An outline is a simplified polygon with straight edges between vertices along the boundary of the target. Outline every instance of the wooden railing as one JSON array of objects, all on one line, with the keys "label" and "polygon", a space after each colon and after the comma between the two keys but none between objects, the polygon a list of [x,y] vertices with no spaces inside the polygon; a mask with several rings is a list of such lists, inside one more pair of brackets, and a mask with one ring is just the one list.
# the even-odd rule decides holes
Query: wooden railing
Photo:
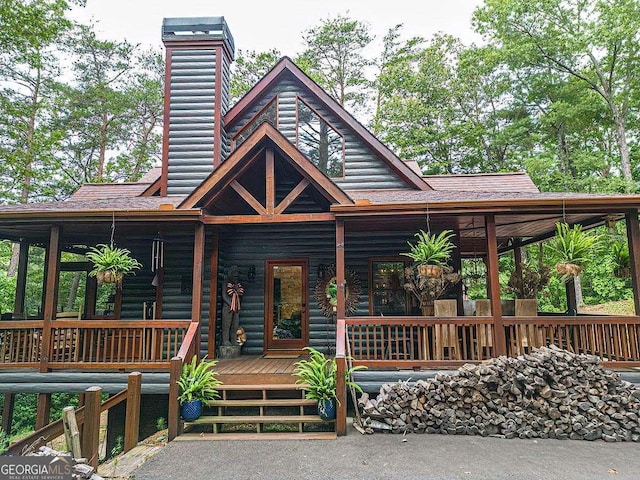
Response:
[{"label": "wooden railing", "polygon": [[598,356],[612,366],[619,365],[627,365],[640,362],[640,317],[582,316],[575,317],[504,317],[503,322],[505,330],[507,353],[511,356],[516,356],[528,352],[530,348],[553,344],[572,352],[589,354]]},{"label": "wooden railing", "polygon": [[43,332],[43,321],[4,321],[0,322],[0,366],[35,367],[39,366],[40,362],[41,340]]},{"label": "wooden railing", "polygon": [[[127,388],[112,396],[102,404],[101,401],[102,389],[98,387],[91,387],[85,391],[85,405],[75,410],[76,421],[81,433],[82,456],[86,457],[92,466],[97,467],[101,414],[126,400],[124,452],[128,451],[137,445],[139,433],[141,378],[140,372],[134,372],[128,375]],[[64,433],[63,420],[58,419],[10,445],[7,451],[8,455],[23,455],[32,451],[60,436]]]},{"label": "wooden railing", "polygon": [[52,321],[49,351],[48,368],[113,368],[115,364],[126,364],[128,368],[167,368],[171,358],[178,352],[183,339],[191,322],[187,320],[181,321],[154,320],[148,321],[82,321]]},{"label": "wooden railing", "polygon": [[640,366],[640,317],[600,316],[584,316],[570,317],[564,316],[514,317],[504,316],[502,320],[506,345],[498,345],[494,319],[490,317],[458,317],[446,318],[424,317],[350,317],[344,321],[351,354],[357,364],[372,367],[454,367],[467,362],[478,362],[493,357],[500,351],[505,351],[511,357],[529,352],[530,348],[553,344],[576,353],[586,353],[599,356],[610,366]]},{"label": "wooden railing", "polygon": [[118,368],[135,369],[168,369],[171,358],[177,354],[184,339],[191,322],[187,320],[151,320],[147,321],[127,320],[96,321],[58,320],[50,322],[50,330],[47,359],[42,358],[44,349],[42,343],[46,337],[42,321],[13,321],[0,323],[0,368],[27,367],[44,366],[48,369],[72,368],[93,370]]},{"label": "wooden railing", "polygon": [[183,367],[185,361],[191,361],[194,355],[199,355],[200,331],[198,322],[191,322],[178,353],[170,360],[169,396],[168,403],[168,441],[172,440],[180,433],[180,411],[178,397],[180,393],[178,383]]}]

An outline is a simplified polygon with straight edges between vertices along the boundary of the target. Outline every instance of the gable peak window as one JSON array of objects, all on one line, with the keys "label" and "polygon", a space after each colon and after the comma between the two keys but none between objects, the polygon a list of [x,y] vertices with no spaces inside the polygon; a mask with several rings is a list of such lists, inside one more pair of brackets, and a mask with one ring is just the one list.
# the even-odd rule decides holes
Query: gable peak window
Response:
[{"label": "gable peak window", "polygon": [[274,128],[277,128],[278,120],[277,112],[278,108],[277,96],[269,101],[237,134],[233,137],[232,141],[234,149],[241,145],[260,125],[266,121],[271,124]]},{"label": "gable peak window", "polygon": [[344,178],[344,138],[339,132],[310,106],[298,97],[297,102],[296,144],[298,148],[318,169],[331,178]]}]

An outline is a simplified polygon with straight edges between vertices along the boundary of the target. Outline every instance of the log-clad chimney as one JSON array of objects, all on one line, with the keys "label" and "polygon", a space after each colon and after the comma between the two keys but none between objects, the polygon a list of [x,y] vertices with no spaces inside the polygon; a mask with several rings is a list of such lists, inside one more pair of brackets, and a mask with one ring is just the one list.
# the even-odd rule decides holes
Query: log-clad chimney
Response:
[{"label": "log-clad chimney", "polygon": [[219,165],[228,154],[229,145],[221,119],[229,108],[230,92],[230,65],[234,57],[234,42],[223,16],[196,18],[167,18],[163,20],[162,37],[166,50],[166,71],[162,187],[162,195],[188,194]]}]

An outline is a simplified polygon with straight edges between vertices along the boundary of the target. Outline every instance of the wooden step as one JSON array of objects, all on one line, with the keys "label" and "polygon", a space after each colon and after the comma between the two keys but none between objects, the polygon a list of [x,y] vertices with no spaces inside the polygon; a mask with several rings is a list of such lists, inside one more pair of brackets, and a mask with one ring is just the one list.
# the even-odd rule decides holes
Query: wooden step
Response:
[{"label": "wooden step", "polygon": [[190,425],[209,424],[238,424],[242,423],[253,424],[283,424],[290,423],[294,424],[299,423],[321,423],[326,422],[318,415],[257,415],[252,415],[248,416],[202,416],[196,420],[191,422],[186,423]]},{"label": "wooden step", "polygon": [[265,391],[263,390],[272,391],[297,390],[301,390],[304,385],[301,385],[293,383],[287,383],[283,384],[223,384],[215,388],[220,391]]},{"label": "wooden step", "polygon": [[249,399],[215,400],[211,400],[207,402],[207,405],[211,407],[276,407],[299,406],[312,406],[317,405],[317,400],[298,398],[293,398],[291,399]]},{"label": "wooden step", "polygon": [[203,441],[252,440],[334,440],[338,437],[335,432],[302,432],[304,433],[290,432],[256,433],[255,432],[239,433],[185,433],[175,438],[174,441]]}]

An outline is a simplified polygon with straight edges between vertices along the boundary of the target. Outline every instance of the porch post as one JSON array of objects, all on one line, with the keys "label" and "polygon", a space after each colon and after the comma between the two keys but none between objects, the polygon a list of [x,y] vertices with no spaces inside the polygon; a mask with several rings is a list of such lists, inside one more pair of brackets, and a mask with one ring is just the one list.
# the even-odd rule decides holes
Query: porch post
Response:
[{"label": "porch post", "polygon": [[50,393],[39,393],[37,401],[37,408],[36,417],[35,430],[38,430],[45,426],[49,423],[50,419],[51,395]]},{"label": "porch post", "polygon": [[15,402],[15,393],[10,393],[8,392],[4,394],[4,403],[2,413],[2,422],[1,426],[5,433],[10,436],[11,432]]},{"label": "porch post", "polygon": [[209,317],[208,346],[208,359],[215,359],[216,332],[217,324],[217,302],[218,280],[219,256],[219,231],[213,232],[210,271],[210,294]]},{"label": "porch post", "polygon": [[[454,270],[459,272],[462,276],[462,268],[461,243],[460,230],[455,230],[455,236],[454,241],[457,248],[453,250],[452,259],[453,266]],[[464,293],[463,282],[461,281],[455,285],[453,290],[456,294],[457,312],[458,316],[464,315]]]},{"label": "porch post", "polygon": [[[202,291],[202,286],[204,250],[204,225],[200,223],[195,226],[194,243],[193,276],[192,281],[192,303],[191,322],[200,323],[201,317]],[[198,333],[196,343],[198,349],[197,353],[199,358],[200,344],[200,334],[198,329]]]},{"label": "porch post", "polygon": [[337,311],[336,346],[337,380],[337,386],[336,391],[338,403],[337,407],[336,424],[336,432],[338,436],[346,436],[347,395],[344,375],[346,371],[345,344],[345,333],[344,324],[346,316],[345,293],[346,289],[344,247],[345,239],[345,227],[343,219],[336,219],[336,272],[337,294]]},{"label": "porch post", "polygon": [[46,270],[44,286],[43,332],[41,342],[41,348],[40,371],[44,373],[48,371],[49,352],[51,333],[51,323],[56,311],[56,304],[58,277],[60,251],[59,244],[61,229],[60,225],[52,225],[50,232],[49,244],[46,255]]},{"label": "porch post", "polygon": [[630,259],[632,286],[634,297],[635,314],[640,316],[640,224],[638,218],[638,210],[629,210],[625,215]]},{"label": "porch post", "polygon": [[495,349],[496,355],[502,355],[506,354],[506,341],[504,328],[503,324],[500,297],[500,292],[498,255],[496,231],[495,215],[485,215],[485,227],[487,246],[487,273],[488,289],[490,293],[490,298],[491,308],[494,324],[494,333]]},{"label": "porch post", "polygon": [[28,256],[29,250],[29,243],[21,240],[20,245],[18,267],[16,281],[16,290],[14,306],[14,314],[19,315],[25,313],[25,297],[27,277]]}]

